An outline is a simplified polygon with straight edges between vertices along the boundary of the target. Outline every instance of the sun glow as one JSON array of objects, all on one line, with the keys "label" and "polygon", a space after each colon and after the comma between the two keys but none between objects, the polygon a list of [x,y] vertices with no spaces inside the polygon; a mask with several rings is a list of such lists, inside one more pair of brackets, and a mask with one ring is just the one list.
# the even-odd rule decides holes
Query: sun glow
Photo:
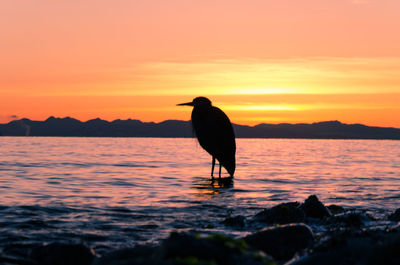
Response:
[{"label": "sun glow", "polygon": [[294,105],[223,105],[220,107],[222,107],[227,110],[242,111],[290,111],[294,111],[302,109],[302,107]]},{"label": "sun glow", "polygon": [[247,87],[245,88],[238,88],[236,89],[234,88],[230,90],[230,93],[236,95],[256,95],[275,94],[287,94],[292,93],[297,90],[293,88],[269,88],[251,87]]},{"label": "sun glow", "polygon": [[0,31],[2,35],[0,69],[0,122],[7,122],[16,118],[46,119],[50,115],[62,117],[70,116],[83,120],[99,117],[106,119],[130,118],[156,122],[169,119],[189,119],[188,109],[176,108],[175,104],[189,101],[198,96],[208,96],[215,105],[227,111],[232,120],[245,124],[253,124],[259,121],[288,122],[312,122],[332,119],[350,122],[399,127],[400,103],[400,17],[398,13],[400,1],[357,0],[323,1],[298,0],[264,1],[203,1],[75,1],[21,1],[3,0],[0,9]]}]

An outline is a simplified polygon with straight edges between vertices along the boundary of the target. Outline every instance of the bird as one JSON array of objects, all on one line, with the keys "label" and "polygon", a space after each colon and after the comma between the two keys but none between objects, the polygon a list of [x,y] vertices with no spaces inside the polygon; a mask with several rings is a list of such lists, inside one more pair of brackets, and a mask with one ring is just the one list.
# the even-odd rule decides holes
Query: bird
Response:
[{"label": "bird", "polygon": [[231,123],[227,115],[222,110],[217,107],[213,106],[211,101],[205,97],[195,97],[192,102],[177,104],[177,106],[194,106],[191,115],[191,120],[194,132],[201,147],[207,151],[212,157],[212,165],[211,176],[214,180],[214,173],[215,161],[218,160],[219,164],[219,178],[221,178],[221,165],[225,168],[232,179],[233,177],[236,166],[236,162],[235,157],[236,149],[235,134]]}]

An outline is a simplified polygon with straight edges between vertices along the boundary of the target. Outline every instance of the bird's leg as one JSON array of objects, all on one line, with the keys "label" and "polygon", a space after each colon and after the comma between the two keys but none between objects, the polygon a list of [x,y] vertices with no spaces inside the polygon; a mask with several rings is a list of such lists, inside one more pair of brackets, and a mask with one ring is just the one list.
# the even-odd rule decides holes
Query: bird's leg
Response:
[{"label": "bird's leg", "polygon": [[212,160],[212,164],[211,177],[214,178],[213,175],[215,164],[215,158],[213,155]]},{"label": "bird's leg", "polygon": [[219,178],[221,178],[221,163],[219,163]]}]

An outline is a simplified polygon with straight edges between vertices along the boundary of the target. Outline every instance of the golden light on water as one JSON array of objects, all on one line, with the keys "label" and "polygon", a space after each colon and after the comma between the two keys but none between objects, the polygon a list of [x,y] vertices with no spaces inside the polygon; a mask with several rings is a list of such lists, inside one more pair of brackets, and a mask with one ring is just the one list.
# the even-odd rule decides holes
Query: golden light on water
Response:
[{"label": "golden light on water", "polygon": [[[2,187],[4,205],[10,205],[20,202],[33,205],[45,202],[61,201],[68,205],[90,205],[102,208],[106,205],[130,207],[152,206],[177,207],[193,205],[193,201],[215,199],[225,207],[227,203],[249,207],[248,202],[262,207],[276,200],[303,200],[311,194],[316,194],[323,199],[358,205],[381,205],[381,196],[390,196],[389,202],[394,208],[397,204],[396,195],[400,181],[393,181],[396,177],[394,170],[400,159],[398,141],[326,140],[264,139],[237,139],[237,169],[234,179],[210,179],[211,156],[196,143],[196,139],[184,138],[129,138],[31,137],[1,137],[0,141],[6,154],[0,166],[3,170],[4,180],[11,185]],[[361,200],[373,194],[376,200]],[[229,176],[223,168],[222,177]],[[375,175],[377,171],[381,172],[379,176]],[[21,164],[25,168],[21,172]]]}]

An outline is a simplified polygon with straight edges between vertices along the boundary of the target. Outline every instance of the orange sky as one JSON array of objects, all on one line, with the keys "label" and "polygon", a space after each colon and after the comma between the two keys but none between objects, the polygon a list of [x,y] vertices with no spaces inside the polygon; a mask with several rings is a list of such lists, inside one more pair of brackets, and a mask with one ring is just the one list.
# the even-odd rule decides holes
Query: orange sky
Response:
[{"label": "orange sky", "polygon": [[198,1],[176,0],[148,0],[144,1],[116,0],[57,1],[47,0],[3,0],[0,4],[0,123],[23,117],[42,120],[51,115],[59,117],[71,116],[83,120],[99,117],[107,120],[132,118],[147,121],[160,121],[168,119],[190,119],[190,108],[176,107],[177,103],[186,102],[199,95],[208,97],[228,114],[233,122],[245,124],[338,120],[348,123],[362,123],[371,125],[400,127],[400,25],[400,0],[338,0],[332,1],[310,0],[206,0]]}]

